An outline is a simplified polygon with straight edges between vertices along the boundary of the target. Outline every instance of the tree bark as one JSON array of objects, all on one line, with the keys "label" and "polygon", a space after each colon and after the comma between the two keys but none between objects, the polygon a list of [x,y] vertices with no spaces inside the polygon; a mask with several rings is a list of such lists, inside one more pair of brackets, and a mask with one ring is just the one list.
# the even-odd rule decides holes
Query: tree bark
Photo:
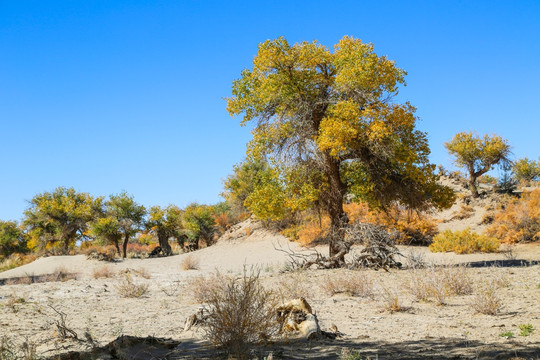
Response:
[{"label": "tree bark", "polygon": [[124,238],[123,249],[123,258],[125,259],[127,256],[127,247],[129,239],[129,234],[126,233]]},{"label": "tree bark", "polygon": [[162,254],[165,256],[170,256],[172,252],[172,250],[168,240],[170,238],[164,233],[158,233],[158,238],[159,244],[162,250]]},{"label": "tree bark", "polygon": [[[348,224],[348,218],[343,209],[343,202],[346,190],[345,186],[341,180],[340,173],[340,161],[325,153],[326,170],[329,183],[329,188],[326,195],[326,203],[331,222],[331,226],[329,236],[329,256],[333,257],[339,253],[342,249],[345,232],[344,225]],[[342,254],[340,261],[344,261],[344,254]]]},{"label": "tree bark", "polygon": [[479,196],[478,188],[477,187],[476,183],[477,177],[476,177],[472,175],[470,176],[469,185],[473,198],[478,198]]}]

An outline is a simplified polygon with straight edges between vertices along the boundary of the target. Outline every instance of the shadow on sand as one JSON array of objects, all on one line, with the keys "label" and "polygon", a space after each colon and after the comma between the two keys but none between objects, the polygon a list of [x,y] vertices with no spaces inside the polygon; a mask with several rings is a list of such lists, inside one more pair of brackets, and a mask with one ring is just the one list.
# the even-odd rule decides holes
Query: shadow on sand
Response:
[{"label": "shadow on sand", "polygon": [[[254,347],[248,359],[263,359],[272,353],[272,359],[339,359],[344,348],[353,350],[359,355],[353,359],[472,359],[510,359],[514,358],[533,359],[540,359],[540,343],[522,344],[510,341],[502,344],[487,344],[462,339],[440,338],[432,338],[415,341],[408,341],[392,343],[369,341],[369,339],[352,342],[348,340],[295,340]],[[128,336],[121,336],[108,345],[84,352],[71,352],[49,358],[58,360],[101,359],[138,360],[149,359],[226,359],[227,355],[222,351],[200,341],[179,341],[149,337],[143,338]]]}]

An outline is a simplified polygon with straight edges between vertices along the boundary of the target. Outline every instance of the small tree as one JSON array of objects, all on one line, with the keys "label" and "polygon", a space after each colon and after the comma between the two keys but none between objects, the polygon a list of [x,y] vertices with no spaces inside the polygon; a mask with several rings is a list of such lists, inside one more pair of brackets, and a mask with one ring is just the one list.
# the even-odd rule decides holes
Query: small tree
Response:
[{"label": "small tree", "polygon": [[157,237],[163,254],[166,256],[173,254],[169,242],[169,238],[174,238],[183,245],[184,235],[185,231],[183,227],[182,218],[183,212],[176,206],[170,205],[166,208],[162,208],[158,206],[155,206],[150,209],[149,216],[146,226],[149,231],[154,233]]},{"label": "small tree", "polygon": [[469,174],[469,184],[472,195],[476,198],[479,196],[477,185],[477,179],[498,164],[507,165],[509,162],[508,157],[510,153],[510,147],[507,142],[499,136],[495,135],[491,137],[484,135],[481,139],[478,135],[471,132],[462,132],[455,135],[452,140],[444,144],[450,154],[456,157],[456,164],[466,169]]},{"label": "small tree", "polygon": [[540,159],[536,162],[525,157],[514,162],[512,167],[512,171],[516,179],[516,180],[528,182],[533,181],[540,179]]},{"label": "small tree", "polygon": [[122,238],[122,231],[121,233],[118,220],[115,216],[111,215],[109,216],[105,215],[92,222],[91,227],[91,233],[100,240],[102,240],[106,243],[114,245],[116,249],[119,257],[121,254],[119,244]]},{"label": "small tree", "polygon": [[117,195],[111,195],[105,206],[105,215],[116,220],[111,222],[117,227],[114,231],[120,233],[124,240],[123,243],[123,257],[127,258],[127,246],[130,238],[139,232],[142,228],[146,211],[145,207],[136,203],[131,195],[128,195],[125,191]]},{"label": "small tree", "polygon": [[35,196],[30,202],[30,208],[25,211],[25,217],[23,223],[28,230],[30,248],[47,248],[58,244],[62,246],[64,251],[75,245],[76,241],[80,240],[86,237],[89,223],[96,217],[101,208],[103,199],[99,197],[95,199],[87,193],[78,193],[72,188],[59,187],[52,193],[46,192]]},{"label": "small tree", "polygon": [[26,243],[26,240],[22,231],[18,226],[16,222],[12,221],[0,221],[0,259],[8,256],[14,253],[23,253],[28,251]]}]

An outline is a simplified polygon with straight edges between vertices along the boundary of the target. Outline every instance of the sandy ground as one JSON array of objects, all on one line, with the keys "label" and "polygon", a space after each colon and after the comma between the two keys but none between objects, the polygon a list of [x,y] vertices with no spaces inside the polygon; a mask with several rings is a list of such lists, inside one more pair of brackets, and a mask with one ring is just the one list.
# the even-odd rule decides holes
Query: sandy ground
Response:
[{"label": "sandy ground", "polygon": [[[295,294],[304,296],[316,312],[323,330],[334,324],[346,335],[338,340],[282,342],[273,348],[277,358],[302,359],[306,358],[337,359],[343,348],[356,348],[363,356],[382,359],[451,358],[483,359],[520,357],[540,359],[540,265],[515,267],[516,259],[540,261],[540,245],[517,245],[511,253],[458,255],[452,253],[432,254],[425,248],[401,247],[402,254],[420,257],[430,264],[450,264],[471,263],[478,266],[467,270],[477,287],[491,279],[503,279],[504,284],[497,291],[503,305],[501,313],[495,316],[478,314],[471,306],[476,295],[449,296],[446,305],[437,305],[432,301],[416,302],[406,286],[415,271],[405,270],[351,272],[359,276],[366,276],[373,284],[373,297],[354,297],[341,294],[328,296],[321,286],[328,278],[341,277],[347,270],[313,270],[291,273],[280,273],[289,259],[285,253],[275,250],[275,245],[301,252],[297,246],[279,235],[272,234],[252,225],[241,227],[214,246],[193,253],[154,259],[130,259],[111,264],[87,259],[83,256],[58,256],[39,259],[33,263],[1,273],[0,280],[30,275],[50,274],[60,266],[79,274],[77,280],[0,286],[0,336],[6,336],[18,345],[27,339],[37,345],[37,352],[45,357],[72,350],[88,350],[88,342],[59,339],[54,322],[60,318],[50,306],[66,314],[66,324],[82,338],[86,332],[102,346],[123,334],[171,338],[181,342],[174,358],[213,358],[200,328],[183,332],[184,320],[201,306],[194,302],[188,279],[197,276],[209,276],[217,270],[226,274],[239,275],[245,266],[258,265],[264,286],[289,295]],[[149,292],[141,298],[122,298],[117,287],[124,277],[120,273],[124,269],[145,270],[151,277],[147,279],[132,272],[135,283],[149,284]],[[385,296],[388,292],[396,294],[405,311],[392,312],[385,310]],[[117,275],[110,278],[93,279],[94,269],[109,265]],[[184,271],[180,265],[188,255],[199,260],[199,269]],[[536,329],[528,336],[519,336],[521,324],[530,324]],[[511,331],[516,335],[509,340],[499,335]],[[483,261],[502,260],[497,267]],[[12,303],[14,299],[24,299],[24,302]]]}]

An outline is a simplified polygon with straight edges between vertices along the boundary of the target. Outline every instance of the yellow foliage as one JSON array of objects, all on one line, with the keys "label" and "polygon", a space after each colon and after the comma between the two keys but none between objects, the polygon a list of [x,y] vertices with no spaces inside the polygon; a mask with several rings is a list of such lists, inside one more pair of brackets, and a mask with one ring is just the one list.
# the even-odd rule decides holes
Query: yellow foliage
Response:
[{"label": "yellow foliage", "polygon": [[448,252],[452,251],[458,254],[465,254],[477,252],[499,252],[500,241],[496,238],[472,232],[469,228],[462,231],[458,231],[454,232],[447,230],[435,236],[432,243],[429,247],[430,251],[435,252]]},{"label": "yellow foliage", "polygon": [[330,219],[328,216],[324,216],[319,219],[312,220],[303,225],[298,233],[298,240],[302,245],[307,245],[314,241],[318,239],[322,239],[326,237],[330,228]]},{"label": "yellow foliage", "polygon": [[514,199],[501,211],[495,214],[492,226],[487,230],[488,234],[498,237],[502,242],[509,243],[513,243],[531,241],[540,241],[540,189],[534,189],[532,192],[524,194],[521,199]]}]

